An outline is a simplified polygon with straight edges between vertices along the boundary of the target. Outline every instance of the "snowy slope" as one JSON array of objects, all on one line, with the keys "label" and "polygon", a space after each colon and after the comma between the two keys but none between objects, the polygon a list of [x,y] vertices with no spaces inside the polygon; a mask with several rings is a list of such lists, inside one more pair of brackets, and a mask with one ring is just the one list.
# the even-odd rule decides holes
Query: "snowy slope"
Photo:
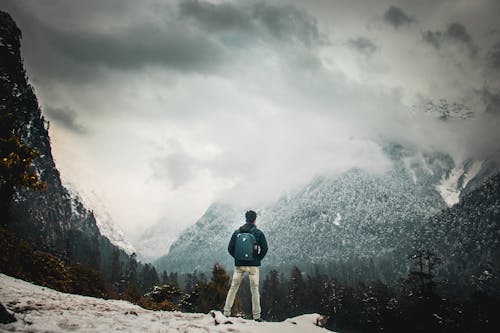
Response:
[{"label": "snowy slope", "polygon": [[181,224],[176,223],[172,223],[167,220],[164,220],[146,229],[142,232],[136,235],[136,237],[132,236],[131,241],[136,249],[140,260],[146,262],[151,262],[167,252],[172,244],[178,237],[182,230]]},{"label": "snowy slope", "polygon": [[280,323],[262,323],[236,318],[230,318],[233,324],[224,324],[216,325],[213,317],[208,314],[154,311],[147,310],[125,301],[108,300],[62,293],[43,287],[38,286],[4,275],[0,273],[0,299],[6,308],[15,315],[17,321],[10,324],[0,324],[0,332],[112,332],[178,332],[193,333],[197,332],[212,333],[227,332],[278,333],[300,333],[329,332],[325,329],[315,326],[314,321],[320,316],[316,314],[305,315],[289,319]]},{"label": "snowy slope", "polygon": [[[426,181],[424,171],[415,167],[417,179],[416,185],[403,164],[401,163],[385,173],[375,174],[359,169],[353,169],[337,176],[319,177],[295,193],[291,193],[270,206],[257,208],[259,215],[256,223],[266,235],[270,250],[265,260],[265,265],[278,267],[283,265],[324,264],[343,258],[365,259],[384,255],[389,251],[394,252],[396,247],[409,244],[413,230],[430,216],[445,208],[445,203],[433,186],[434,182]],[[177,272],[208,271],[217,262],[231,268],[233,262],[226,250],[229,237],[236,228],[242,224],[245,210],[218,203],[211,206],[197,223],[182,233],[178,239],[171,247],[169,253],[155,261],[157,269]],[[406,257],[399,261],[405,270]],[[440,180],[441,175],[435,175],[436,181]],[[394,271],[388,269],[387,273]]]},{"label": "snowy slope", "polygon": [[444,175],[440,182],[435,187],[449,207],[451,207],[459,202],[460,196],[462,192],[473,178],[481,171],[482,161],[467,161],[466,163],[460,164],[450,171],[448,175]]},{"label": "snowy slope", "polygon": [[69,193],[71,200],[73,214],[78,214],[78,210],[74,209],[76,203],[81,202],[86,209],[91,209],[94,215],[98,227],[101,234],[108,238],[111,242],[113,244],[124,250],[126,253],[131,254],[137,251],[133,245],[127,240],[126,240],[123,232],[113,221],[110,215],[107,211],[103,202],[94,191],[88,191],[76,190],[72,184],[63,180],[65,186]]}]

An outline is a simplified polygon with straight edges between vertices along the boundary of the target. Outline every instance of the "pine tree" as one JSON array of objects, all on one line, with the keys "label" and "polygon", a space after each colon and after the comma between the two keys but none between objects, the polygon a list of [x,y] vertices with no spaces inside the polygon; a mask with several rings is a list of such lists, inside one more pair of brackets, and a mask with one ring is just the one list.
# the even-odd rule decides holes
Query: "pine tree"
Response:
[{"label": "pine tree", "polygon": [[262,292],[262,302],[263,316],[266,320],[273,321],[283,320],[285,317],[286,292],[284,290],[283,285],[280,279],[278,271],[272,269],[267,275],[263,283]]},{"label": "pine tree", "polygon": [[118,286],[120,281],[122,277],[122,270],[121,266],[119,250],[115,249],[112,254],[111,273],[111,283],[112,283],[116,286]]},{"label": "pine tree", "polygon": [[171,285],[175,285],[175,286],[179,287],[178,277],[178,273],[176,272],[171,272],[169,275],[168,279],[168,283]]},{"label": "pine tree", "polygon": [[306,288],[304,280],[302,274],[301,270],[295,266],[291,272],[290,279],[288,285],[288,311],[291,316],[296,316],[304,312],[306,301]]},{"label": "pine tree", "polygon": [[210,281],[206,284],[200,283],[200,294],[199,311],[206,313],[207,312],[213,309],[222,309],[224,306],[226,295],[229,288],[229,284],[230,278],[226,273],[225,269],[222,265],[217,263],[214,267],[212,271],[212,277]]},{"label": "pine tree", "polygon": [[306,281],[306,292],[307,296],[305,306],[305,313],[318,313],[322,311],[321,301],[323,294],[324,290],[323,289],[324,285],[323,281],[328,279],[321,274],[318,267],[315,267],[313,275],[308,275]]},{"label": "pine tree", "polygon": [[414,331],[439,331],[443,324],[442,315],[440,315],[443,302],[439,296],[435,293],[436,285],[434,278],[434,268],[441,263],[441,259],[437,257],[432,251],[419,249],[408,257],[412,262],[413,268],[409,273],[408,278],[404,280],[405,296],[402,300],[402,304],[404,316],[403,320],[413,327]]},{"label": "pine tree", "polygon": [[137,273],[138,264],[136,259],[137,257],[136,253],[132,253],[130,256],[127,268],[126,278],[127,282],[127,284],[133,286],[131,287],[137,288],[138,286],[138,271]]},{"label": "pine tree", "polygon": [[165,270],[163,270],[161,277],[161,282],[163,285],[168,284],[168,280],[169,280],[167,271]]},{"label": "pine tree", "polygon": [[416,250],[416,251],[407,258],[412,261],[414,268],[409,273],[406,283],[410,289],[409,292],[416,295],[418,297],[428,297],[434,293],[436,285],[434,279],[435,275],[434,270],[437,265],[441,264],[441,259],[436,256],[431,250]]},{"label": "pine tree", "polygon": [[141,287],[140,289],[144,292],[151,290],[154,286],[159,284],[159,279],[155,269],[152,265],[147,263],[143,267],[142,271],[141,272]]}]

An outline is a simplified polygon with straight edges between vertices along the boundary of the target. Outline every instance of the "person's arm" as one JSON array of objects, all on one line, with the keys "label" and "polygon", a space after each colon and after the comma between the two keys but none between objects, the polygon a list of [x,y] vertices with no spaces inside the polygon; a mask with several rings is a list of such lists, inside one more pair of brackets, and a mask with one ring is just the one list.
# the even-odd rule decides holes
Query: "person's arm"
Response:
[{"label": "person's arm", "polygon": [[228,251],[231,256],[234,257],[235,244],[236,238],[236,232],[233,233],[228,246]]},{"label": "person's arm", "polygon": [[259,259],[262,260],[265,256],[268,250],[268,246],[267,241],[263,232],[262,234],[261,232],[260,243],[259,245],[260,247]]}]

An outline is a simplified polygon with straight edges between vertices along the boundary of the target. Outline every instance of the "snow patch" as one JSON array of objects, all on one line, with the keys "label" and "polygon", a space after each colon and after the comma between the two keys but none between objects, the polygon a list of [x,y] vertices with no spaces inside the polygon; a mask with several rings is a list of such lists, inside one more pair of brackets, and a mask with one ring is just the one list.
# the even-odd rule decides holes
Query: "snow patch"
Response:
[{"label": "snow patch", "polygon": [[442,197],[446,204],[450,207],[454,205],[459,202],[461,192],[474,177],[478,174],[481,169],[482,165],[482,161],[474,161],[465,171],[464,166],[456,167],[451,171],[448,177],[443,176],[441,182],[437,185],[435,187]]},{"label": "snow patch", "polygon": [[464,189],[471,180],[480,172],[483,162],[481,161],[474,161],[470,167],[468,169],[464,175],[465,176],[463,180],[462,189]]},{"label": "snow patch", "polygon": [[441,182],[437,185],[435,185],[436,190],[438,191],[443,199],[449,207],[454,205],[459,202],[460,191],[459,182],[460,177],[463,175],[464,171],[463,167],[456,167],[451,170],[448,177],[443,176]]},{"label": "snow patch", "polygon": [[417,178],[416,173],[412,166],[412,164],[413,158],[404,158],[403,161],[406,169],[410,175],[414,185],[415,184],[417,183]]},{"label": "snow patch", "polygon": [[317,314],[309,314],[289,319],[283,322],[256,322],[239,318],[229,318],[233,324],[217,324],[212,314],[153,311],[144,309],[138,306],[122,300],[109,300],[63,293],[0,274],[0,298],[7,309],[13,312],[18,321],[8,324],[0,324],[0,331],[15,331],[39,333],[44,332],[165,332],[169,333],[180,332],[191,332],[220,333],[224,332],[257,333],[312,333],[328,331],[313,324],[321,317]]},{"label": "snow patch", "polygon": [[419,158],[422,163],[422,167],[427,171],[429,175],[434,175],[434,172],[431,167],[430,168],[426,160],[422,154],[420,152],[419,154]]},{"label": "snow patch", "polygon": [[340,226],[342,218],[341,214],[339,213],[337,213],[334,222],[333,220],[333,224],[338,225],[336,226]]}]

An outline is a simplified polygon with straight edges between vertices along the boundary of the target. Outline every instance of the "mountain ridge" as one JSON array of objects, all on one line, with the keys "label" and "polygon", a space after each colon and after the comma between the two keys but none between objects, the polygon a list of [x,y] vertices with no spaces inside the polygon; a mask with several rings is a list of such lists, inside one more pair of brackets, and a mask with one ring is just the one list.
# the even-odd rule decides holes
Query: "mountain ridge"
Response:
[{"label": "mountain ridge", "polygon": [[[336,177],[319,176],[295,193],[284,196],[274,204],[256,209],[259,213],[257,224],[266,234],[270,250],[264,261],[264,267],[273,267],[298,265],[307,268],[316,265],[337,267],[344,262],[358,262],[365,271],[368,278],[394,283],[407,274],[408,267],[407,256],[425,243],[419,236],[426,228],[432,218],[457,206],[466,195],[479,188],[495,174],[496,167],[488,161],[467,160],[459,164],[446,154],[409,151],[401,146],[396,149],[388,149],[388,154],[394,160],[393,168],[382,174],[374,174],[361,169],[352,169]],[[242,223],[245,210],[220,203],[210,206],[198,222],[184,231],[172,245],[169,252],[154,263],[158,268],[170,271],[189,272],[196,270],[207,270],[212,263],[219,262],[229,267],[233,265],[232,259],[227,253],[226,248],[230,234]],[[460,202],[445,202],[446,194],[439,186],[447,182]],[[348,278],[354,278],[351,273],[338,273]],[[363,278],[360,272],[354,279]]]}]

